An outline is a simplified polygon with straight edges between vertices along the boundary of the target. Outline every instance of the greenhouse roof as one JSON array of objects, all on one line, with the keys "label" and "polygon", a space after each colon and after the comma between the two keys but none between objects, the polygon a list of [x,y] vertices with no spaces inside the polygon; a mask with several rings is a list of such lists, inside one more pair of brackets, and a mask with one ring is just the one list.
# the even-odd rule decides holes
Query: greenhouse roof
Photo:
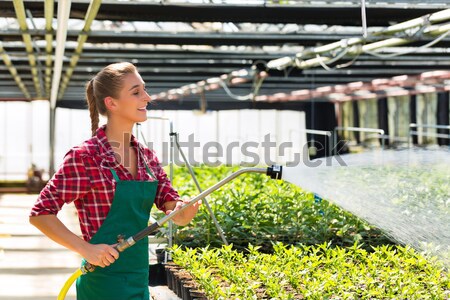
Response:
[{"label": "greenhouse roof", "polygon": [[[205,108],[216,109],[256,107],[255,102],[273,103],[283,101],[302,101],[314,98],[323,101],[354,98],[355,88],[336,91],[336,87],[362,81],[361,88],[380,94],[381,88],[373,88],[374,81],[387,80],[409,91],[424,78],[434,78],[426,83],[433,88],[446,90],[449,86],[450,54],[450,19],[447,0],[409,1],[390,0],[372,1],[362,10],[360,1],[296,1],[292,0],[206,1],[81,1],[0,1],[0,53],[3,63],[0,67],[0,100],[19,100],[48,99],[59,107],[84,108],[84,84],[102,67],[115,61],[130,61],[136,64],[160,109],[182,109]],[[400,75],[409,75],[414,83],[405,86]],[[334,92],[315,94],[311,92],[326,89]],[[363,24],[367,24],[367,35],[363,38]],[[69,12],[64,19],[64,9]],[[60,10],[57,3],[63,3]]]}]

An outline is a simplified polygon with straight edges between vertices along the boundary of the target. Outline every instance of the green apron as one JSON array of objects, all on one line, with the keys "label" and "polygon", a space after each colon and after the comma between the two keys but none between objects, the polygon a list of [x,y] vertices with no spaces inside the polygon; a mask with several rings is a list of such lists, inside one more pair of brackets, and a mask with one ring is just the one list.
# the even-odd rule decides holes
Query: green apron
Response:
[{"label": "green apron", "polygon": [[[148,257],[148,238],[144,238],[120,254],[118,259],[111,265],[104,268],[98,267],[92,272],[79,277],[77,281],[77,300],[145,300],[149,300],[148,279],[149,264]],[[110,169],[116,182],[116,188],[114,198],[109,213],[99,229],[90,241],[91,244],[117,244],[117,236],[121,234],[128,238],[148,226],[149,215],[156,195],[158,182],[146,164],[147,171],[156,181],[120,181],[115,170]]]}]

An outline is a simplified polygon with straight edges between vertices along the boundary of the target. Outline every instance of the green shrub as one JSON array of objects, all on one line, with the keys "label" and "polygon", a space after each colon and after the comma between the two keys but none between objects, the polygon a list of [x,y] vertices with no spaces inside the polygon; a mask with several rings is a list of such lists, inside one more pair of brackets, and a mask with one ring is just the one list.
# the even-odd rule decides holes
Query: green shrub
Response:
[{"label": "green shrub", "polygon": [[[318,198],[313,194],[305,191],[296,186],[283,181],[273,180],[263,174],[248,173],[240,176],[209,196],[207,200],[224,232],[227,239],[237,249],[245,249],[249,243],[260,247],[261,251],[268,252],[272,251],[272,242],[278,241],[287,244],[305,244],[309,245],[329,242],[333,245],[347,246],[358,242],[370,250],[369,245],[392,243],[382,232],[370,226],[353,215],[326,201]],[[175,242],[190,247],[203,247],[208,245],[212,247],[219,247],[223,244],[204,204],[189,226],[177,229],[175,236]],[[208,188],[239,168],[222,166],[213,168],[204,166],[194,168],[196,176],[204,189]],[[196,196],[198,192],[186,168],[180,167],[175,169],[174,185],[181,195],[192,197]]]}]

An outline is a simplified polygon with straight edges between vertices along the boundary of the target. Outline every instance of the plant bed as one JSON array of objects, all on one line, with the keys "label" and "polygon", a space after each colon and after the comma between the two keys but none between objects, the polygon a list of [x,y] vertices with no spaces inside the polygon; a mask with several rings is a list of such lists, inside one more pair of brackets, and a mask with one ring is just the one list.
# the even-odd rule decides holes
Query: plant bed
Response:
[{"label": "plant bed", "polygon": [[258,252],[258,247],[249,246],[247,254],[235,250],[230,246],[225,246],[219,249],[183,249],[179,247],[173,247],[173,261],[187,271],[209,299],[450,299],[450,278],[448,273],[439,261],[432,258],[426,258],[409,247],[395,246],[376,246],[371,253],[356,244],[348,248],[332,247],[328,244],[313,246],[294,247],[276,243],[272,254]]},{"label": "plant bed", "polygon": [[[333,204],[286,182],[271,180],[264,175],[253,174],[240,177],[207,198],[228,240],[233,246],[221,247],[222,243],[204,206],[190,225],[176,230],[175,241],[184,248],[173,248],[173,258],[175,263],[191,274],[199,289],[204,291],[206,299],[450,299],[450,283],[448,271],[440,261],[432,257],[426,257],[407,246],[398,245],[380,230]],[[220,167],[216,168],[198,167],[194,170],[205,189],[238,168]],[[177,189],[185,195],[193,196],[198,194],[186,170],[178,167],[175,182]],[[440,195],[449,195],[443,189],[449,181],[444,179],[435,185]],[[424,197],[424,202],[441,201],[443,197],[430,199]],[[437,174],[424,178],[434,182]],[[443,203],[448,204],[448,196]]]},{"label": "plant bed", "polygon": [[199,287],[199,286],[192,276],[190,272],[178,265],[172,262],[168,262],[165,266],[166,275],[168,286],[177,296],[184,300],[194,300],[207,299],[206,295]]}]

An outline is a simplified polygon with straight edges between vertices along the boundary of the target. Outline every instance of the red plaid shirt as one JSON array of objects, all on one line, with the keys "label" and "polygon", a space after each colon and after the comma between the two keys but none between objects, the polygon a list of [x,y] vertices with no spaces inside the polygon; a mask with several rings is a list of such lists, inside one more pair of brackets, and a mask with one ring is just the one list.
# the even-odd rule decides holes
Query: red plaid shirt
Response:
[{"label": "red plaid shirt", "polygon": [[131,144],[133,148],[138,147],[137,163],[138,167],[137,179],[133,179],[132,175],[116,160],[113,149],[107,139],[103,126],[97,130],[97,134],[79,146],[74,147],[67,153],[61,166],[41,192],[31,212],[30,216],[57,214],[64,204],[74,202],[78,212],[81,231],[85,240],[89,241],[101,226],[109,211],[114,197],[115,189],[114,180],[110,168],[116,170],[120,180],[154,181],[153,177],[147,173],[144,160],[152,172],[159,181],[155,200],[155,204],[160,210],[164,210],[164,202],[179,200],[179,194],[172,188],[171,184],[153,151],[143,146],[132,135]]}]

